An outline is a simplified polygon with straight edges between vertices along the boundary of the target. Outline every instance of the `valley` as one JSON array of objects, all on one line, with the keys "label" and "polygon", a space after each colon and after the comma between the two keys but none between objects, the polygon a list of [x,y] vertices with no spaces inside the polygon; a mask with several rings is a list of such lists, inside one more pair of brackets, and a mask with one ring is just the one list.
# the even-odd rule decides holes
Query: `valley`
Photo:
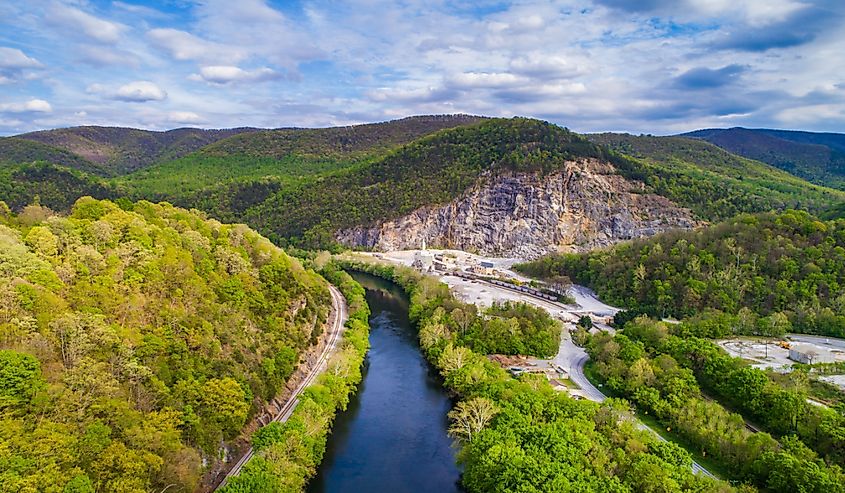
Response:
[{"label": "valley", "polygon": [[[804,333],[843,338],[841,205],[845,194],[694,138],[608,134],[581,135],[541,120],[444,115],[346,127],[161,133],[87,127],[1,139],[0,218],[8,247],[0,257],[4,294],[2,341],[6,373],[30,372],[34,387],[11,386],[3,418],[22,437],[42,436],[46,426],[62,428],[63,440],[82,443],[98,432],[100,441],[66,459],[41,455],[23,439],[6,439],[11,455],[32,461],[9,468],[0,484],[21,487],[46,480],[111,492],[124,480],[140,490],[176,485],[176,491],[332,491],[374,488],[400,489],[415,474],[413,491],[545,488],[547,484],[590,489],[609,483],[623,491],[646,491],[650,481],[671,485],[669,491],[793,491],[793,480],[774,474],[788,463],[796,478],[811,475],[817,491],[836,491],[842,477],[843,391],[835,385],[844,370],[836,363],[763,367],[723,351],[719,343],[750,336],[787,344],[804,344]],[[374,461],[402,435],[408,452]],[[146,465],[141,469],[103,460],[111,453]],[[139,440],[150,429],[160,430],[155,441]],[[75,414],[62,410],[76,399]],[[41,412],[49,425],[30,419]],[[402,423],[413,413],[415,427]]]},{"label": "valley", "polygon": [[838,0],[518,0],[431,2],[291,0],[0,0],[0,464],[1,493],[845,493],[845,29],[845,2]]}]

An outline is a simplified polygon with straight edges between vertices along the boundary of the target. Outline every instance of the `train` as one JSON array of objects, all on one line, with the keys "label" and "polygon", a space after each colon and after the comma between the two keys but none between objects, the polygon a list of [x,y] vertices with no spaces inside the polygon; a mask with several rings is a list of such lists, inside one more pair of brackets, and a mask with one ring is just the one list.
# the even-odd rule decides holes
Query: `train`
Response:
[{"label": "train", "polygon": [[524,293],[546,300],[555,302],[559,300],[558,296],[554,296],[537,289],[525,286],[521,286],[495,279],[491,279],[464,272],[457,272],[455,275],[462,278],[474,280],[482,280],[498,286]]}]

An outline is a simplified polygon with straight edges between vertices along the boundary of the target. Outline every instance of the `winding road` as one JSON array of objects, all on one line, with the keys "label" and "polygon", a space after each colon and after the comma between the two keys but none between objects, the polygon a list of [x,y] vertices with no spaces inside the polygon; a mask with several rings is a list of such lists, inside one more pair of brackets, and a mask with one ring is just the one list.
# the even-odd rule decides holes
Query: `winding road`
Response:
[{"label": "winding road", "polygon": [[[338,289],[331,285],[329,286],[333,307],[332,314],[333,318],[328,334],[328,340],[308,374],[287,400],[272,420],[276,422],[285,422],[291,415],[299,403],[299,397],[306,387],[312,383],[320,373],[324,371],[331,356],[337,346],[344,329],[346,320],[348,316],[345,299]],[[219,485],[214,489],[217,490],[223,487],[231,477],[238,475],[244,466],[254,454],[251,446],[247,451],[226,475]]]},{"label": "winding road", "polygon": [[[587,379],[584,373],[584,368],[590,356],[580,347],[576,346],[568,335],[564,334],[561,339],[561,343],[558,354],[551,361],[556,365],[569,371],[570,379],[581,388],[584,396],[590,400],[597,402],[603,402],[607,397]],[[579,306],[579,310],[597,313],[603,316],[615,313],[618,309],[601,303],[589,289],[579,286],[573,286],[572,291]],[[524,301],[545,309],[550,310],[553,315],[561,310],[572,309],[562,304],[527,295],[524,295]],[[693,461],[692,468],[694,473],[717,479],[717,477],[697,462]],[[649,426],[637,420],[638,428],[649,431],[662,441],[668,441]],[[480,280],[487,288],[492,290],[505,288]],[[613,332],[613,329],[602,324],[600,328]]]},{"label": "winding road", "polygon": [[[571,364],[570,379],[578,385],[588,399],[598,402],[603,402],[607,397],[587,379],[584,373],[584,367],[589,358],[587,354],[581,350],[582,354],[576,354],[569,361]],[[694,473],[703,475],[714,479],[718,478],[694,460],[692,464],[692,469]],[[665,442],[668,441],[653,429],[644,423],[638,420],[637,425],[639,429],[650,431],[660,440]],[[565,337],[566,341],[570,345],[574,346],[569,337]]]}]

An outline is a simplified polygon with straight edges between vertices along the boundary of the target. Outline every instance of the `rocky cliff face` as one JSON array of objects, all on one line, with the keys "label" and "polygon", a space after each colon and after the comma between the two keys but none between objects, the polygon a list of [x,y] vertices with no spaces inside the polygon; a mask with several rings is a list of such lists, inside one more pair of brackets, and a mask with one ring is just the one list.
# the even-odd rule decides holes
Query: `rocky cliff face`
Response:
[{"label": "rocky cliff face", "polygon": [[358,227],[339,232],[337,238],[342,244],[388,250],[419,248],[424,239],[428,246],[461,249],[487,255],[533,258],[555,251],[580,251],[608,245],[623,240],[651,235],[673,228],[691,228],[697,224],[689,211],[658,195],[643,193],[643,184],[628,180],[616,174],[610,164],[594,160],[580,160],[567,163],[563,169],[547,175],[533,174],[486,175],[461,197],[445,205],[422,207],[403,217],[370,227]]}]

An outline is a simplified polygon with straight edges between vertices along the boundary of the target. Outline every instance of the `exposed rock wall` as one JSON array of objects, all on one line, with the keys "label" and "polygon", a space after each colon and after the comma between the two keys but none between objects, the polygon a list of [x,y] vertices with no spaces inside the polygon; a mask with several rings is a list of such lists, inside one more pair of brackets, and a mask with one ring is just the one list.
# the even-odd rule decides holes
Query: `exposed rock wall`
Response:
[{"label": "exposed rock wall", "polygon": [[380,250],[419,248],[423,240],[431,247],[455,248],[487,255],[533,258],[555,251],[579,251],[608,245],[623,240],[651,235],[673,228],[691,228],[697,224],[689,210],[680,207],[664,197],[643,192],[643,185],[615,174],[612,165],[593,159],[567,162],[563,169],[550,174],[503,174],[482,176],[476,185],[448,204],[420,208],[403,217],[370,227],[358,227],[338,232],[337,239],[348,246],[364,246]]}]

